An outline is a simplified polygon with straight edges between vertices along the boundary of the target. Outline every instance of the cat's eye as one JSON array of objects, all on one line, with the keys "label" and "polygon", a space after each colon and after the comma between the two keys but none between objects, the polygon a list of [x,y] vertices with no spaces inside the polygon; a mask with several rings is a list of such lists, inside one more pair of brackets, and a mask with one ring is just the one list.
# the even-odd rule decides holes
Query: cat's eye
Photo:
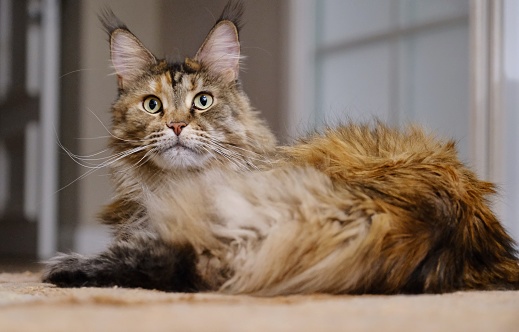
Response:
[{"label": "cat's eye", "polygon": [[206,110],[213,105],[213,98],[210,94],[206,93],[198,93],[200,94],[196,95],[193,101],[193,107],[199,110]]},{"label": "cat's eye", "polygon": [[160,99],[154,96],[148,96],[148,97],[144,99],[143,104],[144,109],[148,112],[152,114],[156,114],[162,110],[162,104]]}]

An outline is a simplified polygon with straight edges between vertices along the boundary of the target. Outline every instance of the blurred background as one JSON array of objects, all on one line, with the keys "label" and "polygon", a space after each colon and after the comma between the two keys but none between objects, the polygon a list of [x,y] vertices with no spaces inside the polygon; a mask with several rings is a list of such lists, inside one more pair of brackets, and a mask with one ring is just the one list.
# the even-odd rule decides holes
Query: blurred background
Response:
[{"label": "blurred background", "polygon": [[[377,117],[393,125],[419,123],[433,131],[456,140],[463,160],[474,168],[481,177],[498,183],[501,193],[493,205],[509,231],[519,240],[519,59],[519,0],[278,0],[246,1],[246,10],[241,38],[245,63],[241,78],[254,106],[260,109],[282,144],[312,129],[348,119],[363,121]],[[109,239],[109,230],[98,224],[95,215],[112,194],[106,168],[87,175],[88,170],[78,165],[59,147],[58,142],[77,155],[89,155],[105,149],[110,121],[109,107],[116,94],[116,79],[111,73],[107,37],[96,16],[108,5],[156,56],[179,60],[193,56],[221,12],[227,0],[0,0],[0,261],[27,262],[50,257],[58,250],[88,253],[102,250]]]}]

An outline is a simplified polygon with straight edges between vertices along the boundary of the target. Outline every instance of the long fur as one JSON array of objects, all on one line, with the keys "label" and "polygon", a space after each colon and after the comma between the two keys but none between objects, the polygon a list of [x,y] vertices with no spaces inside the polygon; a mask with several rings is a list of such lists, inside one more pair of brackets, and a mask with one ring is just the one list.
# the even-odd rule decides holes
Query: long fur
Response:
[{"label": "long fur", "polygon": [[[190,243],[200,252],[211,252],[210,258],[219,262],[219,269],[232,271],[219,289],[224,292],[269,295],[323,292],[336,293],[438,293],[466,289],[513,289],[518,287],[519,269],[512,241],[489,209],[487,199],[493,192],[492,184],[481,181],[457,159],[453,142],[439,140],[414,127],[402,132],[377,123],[370,125],[348,124],[308,138],[293,146],[281,148],[279,166],[271,170],[244,174],[220,172],[210,172],[198,177],[174,183],[156,195],[151,194],[146,204],[163,237],[170,243]],[[214,271],[199,269],[203,279],[214,279]],[[167,193],[182,192],[182,200]]]},{"label": "long fur", "polygon": [[[475,289],[519,289],[519,264],[513,242],[490,209],[489,198],[496,192],[492,184],[481,180],[458,159],[454,142],[437,138],[418,127],[395,129],[378,122],[363,124],[346,123],[302,138],[291,146],[275,147],[275,138],[251,106],[236,77],[239,46],[237,23],[242,10],[240,1],[231,1],[194,58],[181,63],[171,63],[155,58],[126,27],[115,18],[105,19],[111,35],[112,48],[123,53],[111,55],[117,70],[137,61],[139,69],[130,75],[119,72],[119,97],[112,107],[113,120],[111,148],[114,154],[102,164],[111,166],[116,195],[100,214],[101,220],[114,227],[114,243],[100,255],[60,254],[47,264],[43,280],[64,287],[91,286],[119,286],[153,288],[168,291],[212,291],[269,296],[310,293],[355,294],[436,293]],[[207,110],[196,110],[193,101],[200,93],[210,93],[216,102]],[[142,104],[151,95],[161,100],[161,112],[148,114]],[[181,131],[171,131],[172,123],[186,124]],[[122,32],[125,38],[113,38]],[[221,46],[233,52],[223,52]]]}]

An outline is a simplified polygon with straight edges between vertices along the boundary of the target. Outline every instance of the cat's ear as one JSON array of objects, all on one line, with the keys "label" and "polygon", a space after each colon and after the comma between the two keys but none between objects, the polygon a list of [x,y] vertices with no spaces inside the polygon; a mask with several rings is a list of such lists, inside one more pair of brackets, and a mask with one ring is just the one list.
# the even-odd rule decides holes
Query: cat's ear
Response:
[{"label": "cat's ear", "polygon": [[144,74],[151,66],[157,63],[155,56],[142,44],[137,37],[130,32],[126,27],[110,10],[106,10],[100,18],[109,35],[110,48],[110,52],[112,63],[118,78],[119,87],[122,88],[129,82],[133,81]]},{"label": "cat's ear", "polygon": [[235,24],[228,20],[222,20],[215,25],[196,54],[195,60],[212,73],[221,77],[226,81],[230,82],[238,79],[240,56],[240,46],[238,34],[238,30]]},{"label": "cat's ear", "polygon": [[131,33],[127,30],[123,29],[118,29],[113,31],[110,37],[110,45],[111,59],[115,70],[119,80],[120,87],[129,81],[132,81],[141,76],[153,65],[157,63],[157,60],[151,52],[145,48],[143,44]]}]

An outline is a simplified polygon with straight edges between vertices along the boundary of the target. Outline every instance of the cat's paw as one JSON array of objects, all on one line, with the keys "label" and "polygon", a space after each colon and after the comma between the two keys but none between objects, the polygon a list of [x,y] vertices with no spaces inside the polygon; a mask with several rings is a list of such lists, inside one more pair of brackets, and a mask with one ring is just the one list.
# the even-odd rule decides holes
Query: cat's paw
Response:
[{"label": "cat's paw", "polygon": [[51,283],[60,287],[78,287],[87,286],[89,283],[90,278],[89,278],[85,263],[86,259],[84,256],[77,254],[60,254],[46,262],[42,277],[42,282]]}]

